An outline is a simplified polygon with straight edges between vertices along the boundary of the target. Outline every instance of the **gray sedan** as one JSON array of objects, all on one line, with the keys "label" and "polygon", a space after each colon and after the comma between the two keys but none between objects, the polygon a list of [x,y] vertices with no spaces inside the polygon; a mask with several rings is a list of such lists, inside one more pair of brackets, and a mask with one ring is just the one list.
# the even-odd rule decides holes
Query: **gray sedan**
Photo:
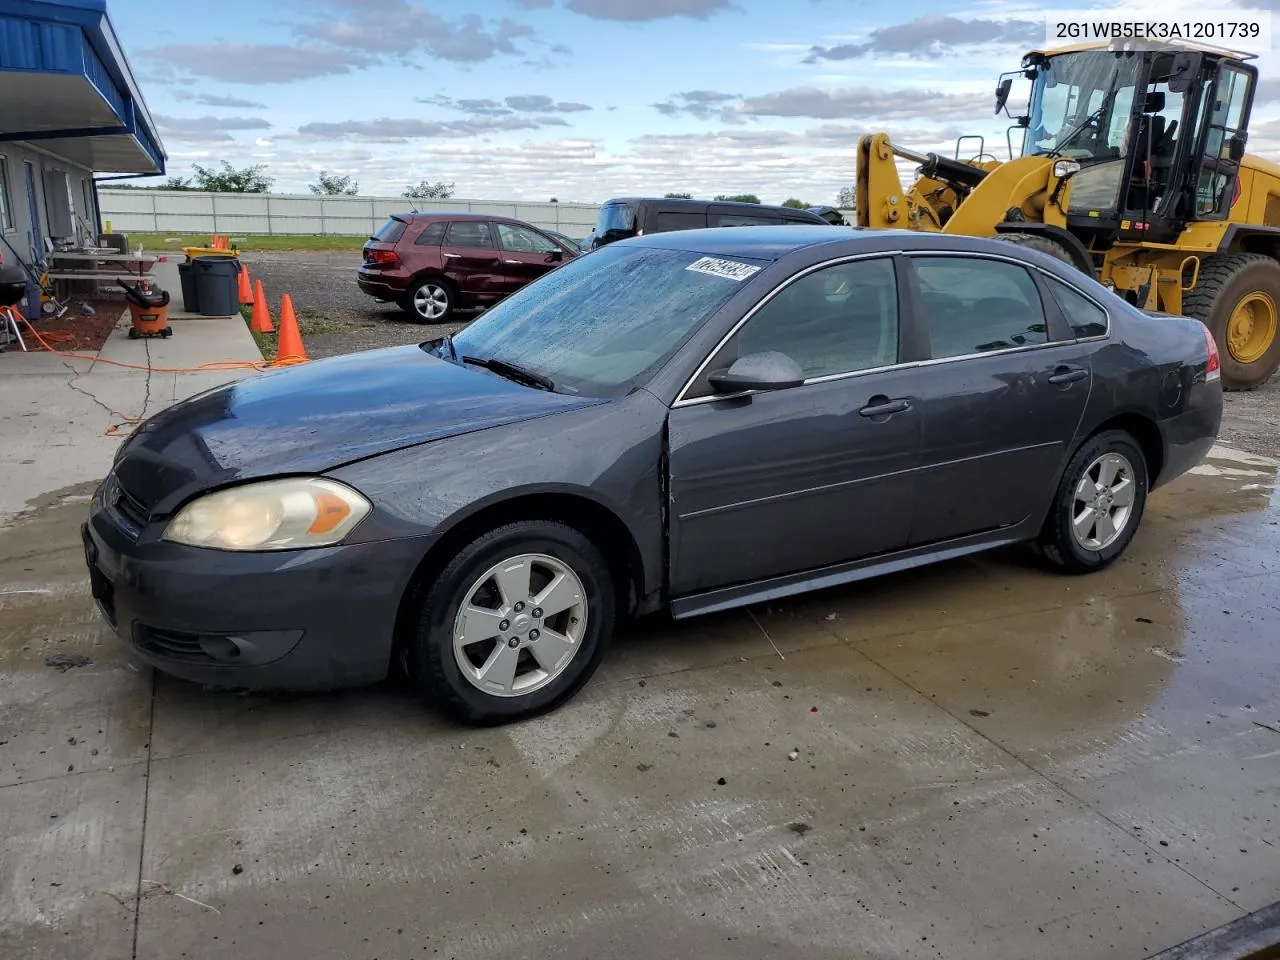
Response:
[{"label": "gray sedan", "polygon": [[400,664],[430,702],[471,723],[513,720],[555,707],[584,685],[604,656],[618,619],[666,609],[680,618],[800,593],[1009,544],[1031,542],[1055,568],[1077,574],[1105,569],[1137,535],[1148,492],[1193,467],[1213,445],[1223,411],[1216,349],[1203,324],[1185,318],[1147,316],[1059,260],[995,239],[789,226],[685,231],[625,240],[567,264],[522,289],[452,338],[319,361],[216,388],[152,417],[123,447],[91,506],[83,537],[95,597],[105,617],[140,658],[176,676],[225,687],[329,688],[376,681]]}]

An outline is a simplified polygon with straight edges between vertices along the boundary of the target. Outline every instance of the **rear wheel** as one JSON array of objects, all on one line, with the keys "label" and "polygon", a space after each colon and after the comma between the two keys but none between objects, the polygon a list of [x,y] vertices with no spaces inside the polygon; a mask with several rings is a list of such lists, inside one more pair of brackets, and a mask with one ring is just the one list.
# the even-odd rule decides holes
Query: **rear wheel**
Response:
[{"label": "rear wheel", "polygon": [[1092,437],[1077,451],[1064,472],[1039,540],[1040,551],[1056,568],[1071,573],[1085,573],[1103,569],[1123,553],[1136,533],[1144,511],[1149,482],[1145,458],[1134,438],[1125,431],[1111,430]]},{"label": "rear wheel", "polygon": [[591,540],[574,528],[551,521],[524,521],[504,525],[475,539],[460,550],[432,582],[422,606],[416,635],[407,644],[405,662],[410,679],[429,701],[463,722],[482,724],[508,722],[536,715],[564,703],[586,683],[601,661],[612,633],[616,614],[614,583],[608,564]]},{"label": "rear wheel", "polygon": [[455,296],[452,287],[445,281],[435,278],[429,278],[416,284],[409,292],[401,304],[403,308],[416,322],[434,324],[446,322],[455,308]]},{"label": "rear wheel", "polygon": [[1202,320],[1213,334],[1219,350],[1223,389],[1235,391],[1250,390],[1262,386],[1280,367],[1280,263],[1270,256],[1246,253],[1206,257],[1202,264],[1197,285],[1183,300],[1183,314]]}]

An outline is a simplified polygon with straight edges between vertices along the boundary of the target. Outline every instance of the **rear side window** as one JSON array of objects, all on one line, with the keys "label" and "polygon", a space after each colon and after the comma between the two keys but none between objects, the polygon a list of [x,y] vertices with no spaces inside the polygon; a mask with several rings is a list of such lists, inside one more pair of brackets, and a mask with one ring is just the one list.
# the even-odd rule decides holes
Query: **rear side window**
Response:
[{"label": "rear side window", "polygon": [[710,217],[712,226],[721,227],[747,226],[758,225],[779,225],[782,221],[777,217],[738,215],[714,215]]},{"label": "rear side window", "polygon": [[428,224],[421,232],[415,241],[415,245],[430,245],[439,246],[443,241],[447,225],[446,221],[435,221]]},{"label": "rear side window", "polygon": [[1047,324],[1036,283],[1025,268],[1006,262],[963,257],[928,256],[914,258],[921,289],[921,306],[927,320],[933,357],[940,359],[1048,343]]},{"label": "rear side window", "polygon": [[692,229],[698,229],[707,227],[707,217],[705,213],[688,213],[667,211],[658,213],[650,228],[651,232],[663,232]]},{"label": "rear side window", "polygon": [[455,221],[450,224],[447,236],[448,245],[457,247],[495,249],[495,243],[489,223],[482,221]]},{"label": "rear side window", "polygon": [[384,242],[397,242],[402,236],[406,228],[406,222],[393,217],[385,222],[372,236],[373,239]]},{"label": "rear side window", "polygon": [[1108,316],[1102,308],[1066,284],[1052,278],[1046,278],[1053,295],[1069,323],[1076,337],[1081,338],[1104,336],[1108,331]]}]

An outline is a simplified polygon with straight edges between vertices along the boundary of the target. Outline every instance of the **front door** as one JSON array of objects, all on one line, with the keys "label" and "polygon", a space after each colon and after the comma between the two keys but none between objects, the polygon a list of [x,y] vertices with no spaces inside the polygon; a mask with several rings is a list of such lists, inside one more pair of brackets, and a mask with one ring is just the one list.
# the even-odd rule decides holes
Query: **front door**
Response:
[{"label": "front door", "polygon": [[1095,344],[1079,343],[1056,309],[1047,309],[1035,280],[1023,266],[1007,261],[972,256],[912,256],[919,279],[921,309],[933,359],[924,367],[920,390],[923,438],[918,507],[911,539],[914,546],[1016,525],[1045,506],[1084,411],[1093,380],[1090,360]]},{"label": "front door", "polygon": [[503,269],[500,263],[500,254],[491,224],[483,220],[459,220],[450,223],[441,247],[443,271],[458,287],[469,305],[486,305],[502,298]]},{"label": "front door", "polygon": [[[898,301],[895,265],[890,256],[837,263],[805,275],[780,291],[725,344],[669,415],[671,587],[675,596],[806,570],[898,549],[907,543],[910,534],[921,424],[917,400],[918,371],[898,363]],[[727,368],[738,357],[765,351],[782,351],[798,363],[808,378],[800,387],[742,395],[719,395],[709,387],[708,373]]]},{"label": "front door", "polygon": [[502,287],[504,294],[512,293],[558,266],[564,259],[564,251],[555,241],[533,230],[518,225],[496,222],[495,226],[502,251]]}]

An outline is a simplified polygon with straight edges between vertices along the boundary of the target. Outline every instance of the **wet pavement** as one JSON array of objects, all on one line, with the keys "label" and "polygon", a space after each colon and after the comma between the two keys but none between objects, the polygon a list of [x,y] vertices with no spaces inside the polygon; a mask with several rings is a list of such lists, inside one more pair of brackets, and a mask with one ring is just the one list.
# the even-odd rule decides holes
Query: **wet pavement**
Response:
[{"label": "wet pavement", "polygon": [[0,958],[62,959],[512,957],[576,957],[829,958],[934,957],[1141,958],[1280,898],[1280,516],[1275,462],[1221,449],[1203,466],[1155,495],[1129,554],[1108,572],[1080,578],[1047,573],[1014,549],[773,604],[677,623],[658,617],[628,629],[584,693],[556,713],[523,725],[476,731],[443,723],[395,685],[326,696],[268,697],[208,692],[134,666],[91,607],[76,530],[88,489],[70,488],[0,536]]}]

